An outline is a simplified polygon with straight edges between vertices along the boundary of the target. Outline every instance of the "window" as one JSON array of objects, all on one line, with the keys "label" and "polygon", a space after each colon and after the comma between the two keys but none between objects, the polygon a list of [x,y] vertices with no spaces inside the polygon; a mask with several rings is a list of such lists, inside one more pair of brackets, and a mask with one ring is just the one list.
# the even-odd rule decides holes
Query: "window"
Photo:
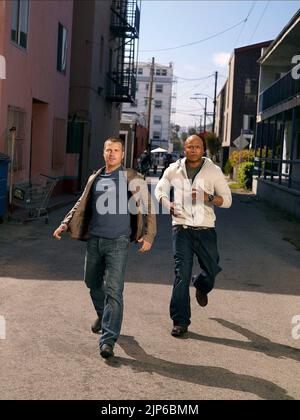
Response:
[{"label": "window", "polygon": [[158,100],[156,100],[155,103],[155,108],[157,109],[161,109],[162,107],[162,101]]},{"label": "window", "polygon": [[154,116],[153,123],[156,124],[161,124],[162,120],[162,117],[160,116],[156,116],[158,115]]},{"label": "window", "polygon": [[163,85],[161,84],[156,84],[156,93],[163,93]]},{"label": "window", "polygon": [[104,57],[104,38],[105,37],[101,36],[100,45],[100,53],[99,68],[100,74],[103,74]]},{"label": "window", "polygon": [[156,76],[160,76],[161,74],[161,69],[156,69]]},{"label": "window", "polygon": [[162,76],[167,76],[167,70],[166,69],[162,69]]},{"label": "window", "polygon": [[153,134],[153,140],[160,140],[161,138],[161,133],[157,131],[154,131]]},{"label": "window", "polygon": [[62,73],[66,74],[67,58],[67,30],[60,22],[58,25],[58,38],[57,59],[57,70]]},{"label": "window", "polygon": [[245,82],[245,98],[248,102],[249,101],[255,102],[257,97],[257,80],[255,79],[251,79],[247,78]]},{"label": "window", "polygon": [[148,91],[149,90],[149,86],[148,82],[145,86],[145,90]]},{"label": "window", "polygon": [[138,68],[138,75],[143,75],[143,69],[142,68]]},{"label": "window", "polygon": [[244,114],[243,117],[243,129],[246,130],[254,131],[255,125],[255,116],[253,115],[248,115]]},{"label": "window", "polygon": [[66,133],[67,135],[66,126],[66,120],[57,118],[54,118],[53,132],[53,136],[52,159],[52,169],[58,169],[64,166],[64,162],[66,147]]},{"label": "window", "polygon": [[137,82],[136,87],[136,92],[140,91],[139,90],[139,84]]},{"label": "window", "polygon": [[246,95],[251,94],[251,80],[248,78],[247,77],[245,84],[245,93]]},{"label": "window", "polygon": [[29,0],[13,0],[12,9],[12,21],[11,36],[11,40],[17,44],[25,49],[27,48],[28,28]]},{"label": "window", "polygon": [[147,107],[148,105],[148,99],[145,99],[144,106]]}]

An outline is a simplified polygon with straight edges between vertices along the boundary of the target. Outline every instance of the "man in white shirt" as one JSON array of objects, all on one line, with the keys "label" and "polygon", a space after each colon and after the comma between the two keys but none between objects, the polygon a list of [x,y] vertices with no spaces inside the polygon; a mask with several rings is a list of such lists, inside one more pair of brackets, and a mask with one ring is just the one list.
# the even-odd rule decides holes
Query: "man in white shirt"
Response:
[{"label": "man in white shirt", "polygon": [[[170,315],[173,322],[173,328],[171,334],[176,337],[181,337],[186,333],[191,322],[191,316],[189,286],[191,281],[194,255],[197,256],[201,271],[199,275],[193,277],[193,283],[196,289],[196,299],[200,306],[206,306],[208,302],[208,295],[214,287],[215,277],[222,270],[219,266],[219,257],[217,245],[217,237],[215,229],[215,218],[214,206],[230,209],[232,202],[231,192],[220,168],[209,159],[204,157],[206,146],[204,140],[196,134],[186,139],[185,148],[185,158],[170,165],[157,185],[155,192],[156,198],[171,212],[173,221],[173,246],[175,262],[175,278],[170,307]],[[173,188],[174,192],[174,201],[170,202],[170,192]]]}]

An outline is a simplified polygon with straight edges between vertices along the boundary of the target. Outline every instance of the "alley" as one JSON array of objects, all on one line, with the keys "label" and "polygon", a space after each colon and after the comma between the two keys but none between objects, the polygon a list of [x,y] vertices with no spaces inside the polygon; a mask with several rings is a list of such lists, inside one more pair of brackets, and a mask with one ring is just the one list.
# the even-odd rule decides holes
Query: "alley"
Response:
[{"label": "alley", "polygon": [[61,209],[51,214],[49,226],[40,221],[25,225],[13,223],[0,225],[0,315],[6,319],[6,340],[0,340],[1,355],[0,376],[0,399],[240,399],[298,399],[300,395],[300,341],[292,337],[292,320],[295,315],[300,315],[299,300],[300,291],[299,222],[285,220],[283,215],[259,202],[251,195],[236,195],[231,210],[218,210],[218,230],[222,272],[218,278],[216,289],[211,295],[208,307],[204,309],[197,306],[192,288],[192,322],[187,339],[176,339],[170,336],[171,325],[168,314],[173,275],[170,220],[168,216],[159,216],[159,234],[152,252],[148,255],[138,255],[136,245],[131,246],[125,294],[125,311],[122,335],[115,349],[116,357],[109,363],[99,357],[97,337],[90,332],[90,325],[95,316],[87,290],[82,281],[85,244],[65,238],[59,243],[52,238],[52,232],[69,208]]}]

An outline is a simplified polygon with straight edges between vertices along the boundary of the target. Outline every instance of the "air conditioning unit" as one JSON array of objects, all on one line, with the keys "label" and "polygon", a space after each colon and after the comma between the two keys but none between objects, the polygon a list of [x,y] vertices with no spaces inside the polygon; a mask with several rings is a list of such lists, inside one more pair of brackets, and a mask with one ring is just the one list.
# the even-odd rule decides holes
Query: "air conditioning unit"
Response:
[{"label": "air conditioning unit", "polygon": [[6,79],[6,64],[5,57],[1,55],[0,56],[0,79]]}]

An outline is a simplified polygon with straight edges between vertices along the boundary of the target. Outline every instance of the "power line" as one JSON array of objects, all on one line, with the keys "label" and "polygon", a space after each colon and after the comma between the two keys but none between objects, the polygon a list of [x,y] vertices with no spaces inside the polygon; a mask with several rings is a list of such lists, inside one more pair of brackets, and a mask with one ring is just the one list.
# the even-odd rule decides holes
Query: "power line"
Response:
[{"label": "power line", "polygon": [[[203,82],[200,83],[194,86],[190,89],[184,93],[177,96],[177,100],[179,98],[181,98],[189,94],[194,90],[200,86],[202,86]],[[211,83],[207,83],[204,87],[201,87],[201,90],[205,90],[210,84]]]},{"label": "power line", "polygon": [[179,46],[160,49],[141,50],[140,52],[157,52],[168,51],[182,48],[190,46],[199,44],[214,38],[218,37],[218,36],[230,31],[230,30],[234,29],[244,23],[248,18],[247,16],[246,20],[244,19],[236,24],[226,29],[208,37],[201,40],[185,44]]},{"label": "power line", "polygon": [[190,81],[198,81],[208,79],[212,77],[214,75],[212,74],[210,75],[205,77],[192,79],[180,77],[175,75],[174,77],[181,80]]},{"label": "power line", "polygon": [[243,32],[243,30],[244,30],[248,20],[256,5],[256,1],[253,1],[247,16],[244,21],[244,23],[242,27],[234,44],[234,48],[236,47]]},{"label": "power line", "polygon": [[249,41],[250,42],[251,42],[255,35],[264,16],[270,3],[270,1],[267,1],[267,2],[263,11],[258,22],[252,35]]}]

